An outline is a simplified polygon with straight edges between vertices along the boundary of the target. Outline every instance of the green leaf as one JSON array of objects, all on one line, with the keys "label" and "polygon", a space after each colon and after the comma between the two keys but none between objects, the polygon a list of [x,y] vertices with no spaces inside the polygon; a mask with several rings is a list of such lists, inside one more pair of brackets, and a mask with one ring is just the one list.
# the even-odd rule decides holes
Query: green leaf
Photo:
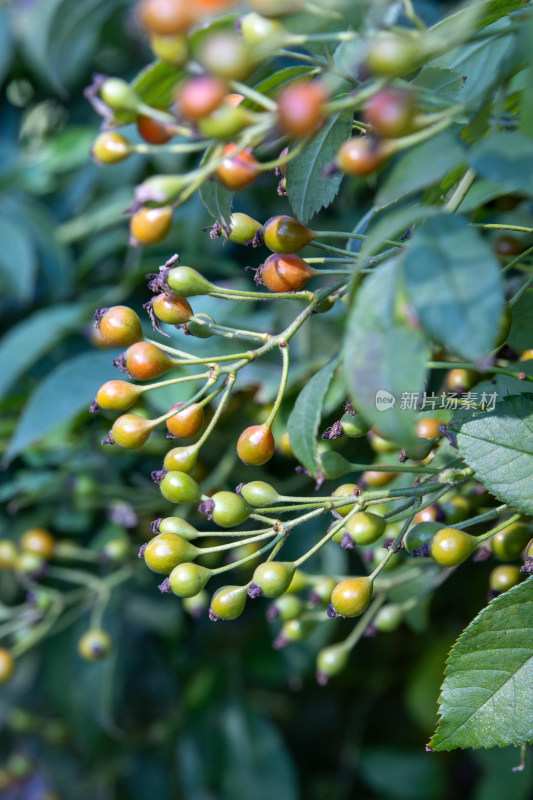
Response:
[{"label": "green leaf", "polygon": [[444,751],[459,748],[486,748],[520,744],[533,741],[533,684],[531,677],[533,666],[533,579],[529,579],[491,601],[460,636],[449,655],[441,694],[438,727],[429,745],[435,750]]},{"label": "green leaf", "polygon": [[533,192],[533,151],[530,138],[519,132],[497,131],[473,147],[470,153],[469,163],[481,176],[497,183],[508,192],[518,192],[530,197]]},{"label": "green leaf", "polygon": [[[304,66],[291,66],[277,71],[255,84],[253,88],[265,96],[270,97],[276,96],[280,92],[282,88],[300,78],[310,77],[314,72],[313,68]],[[241,106],[254,110],[264,110],[261,106],[250,98],[245,98]]]},{"label": "green leaf", "polygon": [[361,263],[364,266],[372,255],[376,254],[383,248],[385,240],[395,240],[407,234],[410,227],[420,222],[424,219],[440,212],[436,206],[415,206],[403,207],[378,216],[372,223],[367,233],[367,237],[364,241],[360,251]]},{"label": "green leaf", "polygon": [[331,379],[337,365],[338,359],[334,358],[317,372],[299,395],[288,421],[288,430],[292,449],[296,457],[309,472],[316,478],[319,472],[319,464],[317,450],[317,435],[323,406]]},{"label": "green leaf", "polygon": [[422,331],[410,325],[397,298],[401,297],[401,258],[395,258],[380,267],[364,281],[355,298],[355,303],[349,314],[344,350],[344,368],[347,382],[355,407],[369,423],[378,427],[385,437],[404,445],[414,438],[415,410],[410,407],[402,408],[402,395],[421,392],[424,386],[428,353],[428,345]]},{"label": "green leaf", "polygon": [[265,717],[255,714],[247,714],[235,702],[227,705],[220,717],[220,727],[223,738],[224,764],[231,764],[231,769],[224,768],[222,776],[222,800],[233,800],[237,797],[241,800],[271,800],[275,797],[279,800],[296,800],[298,793],[294,768],[289,756],[287,748],[273,724]]},{"label": "green leaf", "polygon": [[447,52],[444,56],[433,61],[433,65],[452,69],[461,73],[464,78],[464,84],[457,96],[458,101],[469,103],[482,95],[495,83],[507,75],[506,60],[512,53],[515,40],[511,35],[500,35],[509,23],[503,19],[492,24],[491,28],[494,32],[495,36],[473,42]]},{"label": "green leaf", "polygon": [[74,85],[84,73],[88,65],[93,62],[101,24],[121,5],[121,0],[38,0],[17,10],[17,27],[22,34],[21,41],[26,58],[33,67],[40,80],[47,79],[57,91],[64,94],[64,84]]},{"label": "green leaf", "polygon": [[185,75],[184,71],[166,62],[158,60],[150,64],[139,73],[132,83],[132,87],[145,103],[156,108],[166,109],[172,103],[175,88],[177,84]]},{"label": "green leaf", "polygon": [[452,423],[452,430],[457,430],[457,443],[460,454],[469,466],[475,470],[477,479],[482,482],[487,490],[501,501],[527,514],[533,514],[533,394],[525,393],[507,397],[496,404],[492,411],[481,413],[471,413],[465,421],[460,419]]},{"label": "green leaf", "polygon": [[28,235],[27,229],[18,225],[11,219],[4,217],[0,222],[0,239],[1,243],[0,252],[0,286],[4,286],[6,292],[21,302],[26,302],[33,296],[37,267],[37,258],[34,243]]},{"label": "green leaf", "polygon": [[458,140],[449,132],[444,132],[429,140],[411,148],[397,160],[385,178],[377,195],[376,201],[378,205],[386,205],[394,202],[405,195],[410,194],[443,179],[450,171],[464,163],[466,158],[464,150]]},{"label": "green leaf", "polygon": [[0,398],[4,396],[7,391],[17,379],[21,375],[69,331],[77,327],[85,315],[84,311],[80,306],[70,305],[61,305],[39,311],[20,322],[9,331],[0,342]]},{"label": "green leaf", "polygon": [[533,332],[533,288],[523,294],[512,307],[512,323],[507,342],[511,347],[519,352],[530,348],[533,343],[532,330]]},{"label": "green leaf", "polygon": [[[362,750],[359,767],[362,781],[378,796],[390,800],[440,800],[445,791],[445,780],[444,765],[434,759],[428,759],[424,752],[395,747],[377,747]],[[394,780],[389,779],[392,773]]]},{"label": "green leaf", "polygon": [[[216,180],[207,180],[202,183],[199,194],[203,204],[212,217],[224,228],[229,228],[233,201],[233,192],[225,188]],[[208,162],[213,152],[213,148],[209,148],[204,155],[201,162],[202,165]]]},{"label": "green leaf", "polygon": [[102,352],[86,352],[62,363],[43,380],[24,408],[18,426],[5,454],[6,459],[11,459],[36,440],[40,439],[59,424],[68,422],[73,416],[89,406],[99,388],[105,381],[116,378],[116,370],[112,365],[113,353],[109,350]]},{"label": "green leaf", "polygon": [[405,263],[406,288],[412,305],[421,323],[428,333],[455,354],[468,360],[475,360],[488,354],[493,348],[498,331],[498,323],[503,309],[503,296],[498,263],[491,249],[476,230],[469,227],[466,221],[457,215],[441,214],[421,223],[407,249]]},{"label": "green leaf", "polygon": [[287,190],[291,207],[296,217],[304,223],[309,221],[321,208],[326,207],[332,202],[338,192],[343,176],[342,172],[326,178],[321,170],[333,161],[341,145],[351,134],[353,113],[345,111],[331,116],[312,140],[296,158],[287,164]]},{"label": "green leaf", "polygon": [[460,72],[448,68],[429,66],[423,68],[412,82],[413,85],[430,91],[448,100],[454,99],[457,94],[463,86],[463,79]]}]

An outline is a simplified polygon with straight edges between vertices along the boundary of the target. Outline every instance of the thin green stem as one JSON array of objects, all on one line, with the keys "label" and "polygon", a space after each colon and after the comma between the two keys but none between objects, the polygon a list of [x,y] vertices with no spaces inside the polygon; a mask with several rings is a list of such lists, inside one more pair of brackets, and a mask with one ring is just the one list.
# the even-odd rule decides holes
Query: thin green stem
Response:
[{"label": "thin green stem", "polygon": [[465,173],[451,196],[446,204],[446,210],[451,213],[455,213],[459,208],[476,179],[476,172],[470,167]]},{"label": "thin green stem", "polygon": [[217,575],[234,569],[243,565],[265,553],[272,549],[283,536],[279,533],[277,537],[262,548],[255,552],[237,561],[221,567],[217,568],[212,571],[212,575]]},{"label": "thin green stem", "polygon": [[369,577],[372,582],[386,565],[391,558],[393,557],[402,541],[410,526],[413,518],[416,512],[413,510],[409,517],[405,521],[400,532],[391,545],[381,562],[376,567]]},{"label": "thin green stem", "polygon": [[519,299],[523,296],[533,283],[533,275],[531,275],[525,282],[522,286],[513,296],[509,301],[509,304],[511,307],[517,303]]},{"label": "thin green stem", "polygon": [[264,108],[268,111],[273,112],[277,111],[277,106],[276,102],[262,93],[255,90],[249,86],[237,80],[230,81],[230,86],[233,90],[235,92],[253,101]]},{"label": "thin green stem", "polygon": [[[449,362],[431,361],[426,363],[426,366],[430,369],[447,369],[462,368],[474,371],[480,371],[479,365],[472,362]],[[520,380],[524,380],[529,382],[533,382],[533,376],[530,376],[525,373],[495,366],[490,367],[482,370],[482,372],[506,375]]]},{"label": "thin green stem", "polygon": [[283,341],[279,346],[282,358],[282,372],[278,392],[273,406],[265,423],[266,427],[271,428],[276,418],[281,406],[286,390],[289,373],[289,344]]},{"label": "thin green stem", "polygon": [[512,516],[497,526],[486,533],[476,538],[477,543],[481,543],[489,539],[497,533],[503,530],[515,522],[519,521],[523,515],[519,513]]},{"label": "thin green stem", "polygon": [[463,529],[492,520],[509,509],[506,505],[501,505],[496,508],[484,513],[471,518],[465,521],[453,525],[454,528]]},{"label": "thin green stem", "polygon": [[354,628],[348,636],[341,644],[342,647],[348,651],[352,649],[360,639],[374,618],[386,599],[386,593],[381,593],[374,599],[369,607],[360,619],[359,619]]},{"label": "thin green stem", "polygon": [[227,376],[226,387],[213,416],[199,440],[192,446],[192,449],[199,450],[208,438],[218,422],[223,412],[234,385],[236,377],[234,373]]}]

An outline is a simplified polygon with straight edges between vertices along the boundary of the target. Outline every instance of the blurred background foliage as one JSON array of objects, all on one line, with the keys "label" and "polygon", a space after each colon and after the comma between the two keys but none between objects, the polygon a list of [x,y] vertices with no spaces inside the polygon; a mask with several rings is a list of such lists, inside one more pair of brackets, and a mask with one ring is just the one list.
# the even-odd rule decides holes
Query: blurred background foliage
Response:
[{"label": "blurred background foliage", "polygon": [[[83,607],[65,619],[63,627],[24,656],[14,681],[0,691],[0,782],[10,776],[0,793],[7,800],[147,800],[155,796],[202,800],[345,800],[352,797],[403,800],[531,798],[531,777],[510,772],[520,755],[512,750],[428,755],[423,748],[433,730],[445,655],[458,634],[486,602],[488,565],[476,565],[466,583],[464,571],[452,578],[431,604],[428,623],[423,614],[394,633],[363,640],[344,674],[322,689],[313,675],[316,652],[325,642],[324,631],[279,652],[271,648],[276,631],[264,619],[265,603],[254,603],[240,620],[229,624],[190,619],[176,598],[156,592],[157,579],[132,557],[128,577],[113,593],[103,621],[113,638],[113,656],[98,665],[81,661],[76,645],[88,622]],[[15,539],[30,526],[47,526],[60,538],[79,542],[98,553],[111,540],[125,540],[133,554],[147,537],[148,521],[164,513],[160,494],[149,478],[168,446],[162,434],[137,454],[102,450],[100,444],[111,418],[90,419],[86,402],[103,381],[116,376],[110,362],[116,353],[96,346],[90,318],[97,307],[124,301],[139,310],[147,298],[144,277],[175,252],[216,280],[238,279],[254,252],[211,239],[202,229],[211,221],[197,197],[178,211],[170,239],[144,252],[128,247],[125,214],[134,184],[151,172],[180,168],[180,157],[133,157],[109,169],[99,169],[87,155],[99,123],[82,93],[94,72],[132,77],[151,57],[135,25],[129,0],[15,0],[0,7],[0,271],[2,339],[0,343],[0,434],[4,459],[0,482],[0,536]],[[235,441],[244,416],[254,421],[275,393],[278,366],[262,365],[249,369],[223,431],[218,430],[204,459],[204,489],[234,488]],[[337,311],[300,334],[294,358],[294,388],[342,333]],[[281,207],[274,176],[264,176],[236,207],[263,221]],[[311,483],[293,470],[297,462],[280,452],[264,471],[290,494]],[[350,186],[325,218],[343,228],[343,216],[352,223],[364,201]],[[273,307],[248,310],[255,328],[276,329],[285,310]],[[347,554],[333,545],[320,554],[319,570],[341,571]],[[233,306],[204,298],[194,309],[214,314],[221,325],[232,317]],[[19,591],[8,574],[1,574],[1,601],[11,603]],[[442,2],[418,4],[429,22],[442,14]],[[175,400],[162,389],[149,402],[164,412]],[[330,408],[333,413],[343,397],[333,386]],[[333,641],[337,627],[332,623],[327,636]],[[84,378],[72,383],[73,370]],[[241,467],[237,480],[248,479]]]}]

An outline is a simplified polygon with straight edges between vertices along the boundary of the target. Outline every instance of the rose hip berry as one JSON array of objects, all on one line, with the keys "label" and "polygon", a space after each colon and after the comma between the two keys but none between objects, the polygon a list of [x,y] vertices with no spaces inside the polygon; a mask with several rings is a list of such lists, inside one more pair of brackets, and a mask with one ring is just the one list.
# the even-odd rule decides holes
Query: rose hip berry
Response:
[{"label": "rose hip berry", "polygon": [[295,254],[287,254],[285,255],[274,253],[267,258],[261,268],[260,275],[263,284],[272,292],[281,293],[301,290],[316,273],[315,269],[309,265],[306,261]]}]

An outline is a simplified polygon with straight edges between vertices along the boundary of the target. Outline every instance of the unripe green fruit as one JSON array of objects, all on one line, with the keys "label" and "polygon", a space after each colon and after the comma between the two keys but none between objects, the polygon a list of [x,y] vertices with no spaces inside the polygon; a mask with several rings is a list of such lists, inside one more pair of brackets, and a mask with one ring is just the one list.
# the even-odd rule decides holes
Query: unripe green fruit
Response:
[{"label": "unripe green fruit", "polygon": [[296,569],[290,584],[287,590],[288,593],[295,594],[299,593],[309,586],[310,580],[307,574],[302,570]]},{"label": "unripe green fruit", "polygon": [[285,215],[281,215],[272,217],[265,222],[262,232],[264,243],[268,249],[274,253],[291,254],[296,253],[316,238],[317,234],[295,218]]},{"label": "unripe green fruit", "polygon": [[106,132],[97,137],[91,149],[91,154],[96,161],[102,164],[112,164],[120,162],[129,157],[132,151],[131,143],[118,133],[110,132]]},{"label": "unripe green fruit", "polygon": [[139,398],[142,393],[141,387],[124,381],[117,380],[113,380],[107,382],[101,386],[95,398],[98,406],[106,410],[111,410],[122,411],[131,408]]},{"label": "unripe green fruit", "polygon": [[175,533],[160,533],[146,545],[144,552],[144,559],[147,566],[153,571],[160,574],[169,574],[178,565],[192,560],[197,557],[199,553],[199,549],[185,539]]},{"label": "unripe green fruit", "polygon": [[[231,241],[240,244],[245,244],[251,241],[262,227],[261,223],[244,213],[236,212],[231,215],[230,222],[231,233],[227,238]],[[226,236],[224,229],[222,232],[225,238]]]},{"label": "unripe green fruit", "polygon": [[389,34],[384,34],[377,37],[371,42],[367,51],[366,64],[373,74],[389,77],[399,77],[414,69],[419,62],[421,54],[420,45],[410,38]]},{"label": "unripe green fruit", "polygon": [[83,635],[78,644],[78,648],[80,656],[88,661],[97,661],[105,659],[110,653],[112,644],[111,639],[108,633],[99,629],[90,629]]},{"label": "unripe green fruit", "polygon": [[400,450],[400,445],[385,438],[376,432],[375,429],[371,429],[367,436],[370,445],[375,452],[380,454],[385,453],[394,452]]},{"label": "unripe green fruit", "polygon": [[0,684],[6,683],[10,681],[15,671],[15,660],[10,651],[5,648],[0,648]]},{"label": "unripe green fruit", "polygon": [[352,415],[346,412],[340,419],[344,435],[345,435],[351,438],[357,438],[366,434],[370,430],[371,426],[358,414]]},{"label": "unripe green fruit", "polygon": [[310,620],[292,619],[283,624],[280,634],[280,639],[285,640],[286,643],[295,642],[299,642],[306,638],[313,628],[313,624]]},{"label": "unripe green fruit", "polygon": [[132,89],[126,81],[118,78],[108,78],[102,86],[100,90],[100,95],[103,101],[114,111],[131,111],[135,112],[139,109],[140,99],[136,92]]},{"label": "unripe green fruit", "polygon": [[187,597],[183,599],[183,607],[185,611],[193,617],[198,617],[209,608],[209,596],[205,590],[202,590],[191,597]]},{"label": "unripe green fruit", "polygon": [[171,269],[168,274],[167,279],[167,283],[169,287],[177,296],[186,297],[209,294],[215,287],[196,270],[190,267],[184,266],[179,266]]},{"label": "unripe green fruit", "polygon": [[[337,498],[347,496],[358,495],[358,489],[357,485],[349,483],[351,484],[344,484],[340,486],[333,492],[332,497]],[[335,507],[335,511],[344,517],[354,508],[355,503],[353,501],[352,503]]]},{"label": "unripe green fruit", "polygon": [[18,555],[18,551],[15,543],[7,539],[2,539],[0,542],[0,570],[8,570],[13,569],[16,563]]},{"label": "unripe green fruit", "polygon": [[378,612],[374,620],[374,624],[378,631],[383,632],[394,632],[400,625],[403,618],[403,614],[400,606],[394,604],[390,604],[382,607]]},{"label": "unripe green fruit", "polygon": [[441,565],[447,567],[452,567],[457,566],[463,562],[472,554],[478,543],[477,538],[459,529],[449,528],[443,528],[434,535],[431,545],[431,554],[435,561]]},{"label": "unripe green fruit", "polygon": [[490,540],[490,544],[493,555],[500,561],[511,561],[519,557],[522,551],[528,542],[530,537],[530,533],[527,525],[520,522],[515,522],[493,536]]},{"label": "unripe green fruit", "polygon": [[446,523],[453,526],[455,524],[465,521],[470,517],[472,509],[468,500],[462,496],[455,496],[441,505],[445,516]]},{"label": "unripe green fruit", "polygon": [[169,575],[169,581],[172,592],[181,597],[191,597],[196,595],[204,588],[211,576],[212,571],[194,563],[184,563],[175,567]]},{"label": "unripe green fruit", "polygon": [[261,508],[267,506],[273,505],[279,501],[279,493],[269,484],[263,481],[254,481],[243,485],[240,489],[240,493],[247,503],[255,508]]},{"label": "unripe green fruit", "polygon": [[520,571],[520,567],[511,565],[501,565],[494,568],[490,574],[489,579],[489,585],[491,590],[500,593],[508,591],[511,588],[519,583],[524,577]]},{"label": "unripe green fruit", "polygon": [[261,588],[263,596],[270,598],[278,597],[287,591],[291,583],[295,572],[295,568],[294,564],[287,562],[268,561],[261,564],[255,569],[252,580],[256,584]]},{"label": "unripe green fruit", "polygon": [[153,429],[153,425],[151,420],[147,420],[136,414],[126,414],[119,417],[114,423],[111,429],[111,435],[113,442],[124,448],[131,449],[136,449],[142,446],[148,439]]},{"label": "unripe green fruit", "polygon": [[404,538],[403,543],[407,552],[411,553],[427,544],[430,544],[435,534],[444,527],[442,524],[434,522],[422,522],[411,527]]},{"label": "unripe green fruit", "polygon": [[290,594],[283,594],[274,600],[269,609],[268,615],[269,619],[279,619],[285,622],[297,618],[303,610],[304,605],[301,599],[294,595]]},{"label": "unripe green fruit", "polygon": [[103,547],[101,552],[102,560],[108,563],[117,564],[124,562],[130,554],[130,548],[129,541],[125,538],[116,538],[108,541]]},{"label": "unripe green fruit", "polygon": [[188,41],[187,37],[183,35],[161,35],[153,34],[150,38],[150,45],[155,56],[166,62],[178,67],[183,66],[189,58]]},{"label": "unripe green fruit", "polygon": [[230,140],[235,138],[242,130],[248,126],[253,118],[248,108],[234,107],[230,103],[224,102],[215,110],[198,121],[198,129],[204,137],[222,140]]},{"label": "unripe green fruit", "polygon": [[358,616],[364,612],[368,606],[372,597],[373,589],[372,581],[367,577],[352,577],[339,582],[334,589],[331,596],[331,604],[336,612],[342,616],[347,617],[353,617]]},{"label": "unripe green fruit", "polygon": [[321,471],[325,478],[330,479],[335,479],[353,472],[353,470],[350,464],[341,454],[334,451],[324,451],[320,456]]},{"label": "unripe green fruit", "polygon": [[434,445],[434,441],[431,439],[419,439],[404,448],[405,455],[408,459],[418,461],[423,461],[430,453]]},{"label": "unripe green fruit", "polygon": [[136,187],[135,192],[136,199],[140,202],[153,204],[159,206],[164,206],[176,199],[186,184],[184,177],[180,175],[167,175],[157,174],[145,180]]},{"label": "unripe green fruit", "polygon": [[210,315],[202,313],[196,314],[194,319],[189,320],[186,326],[188,333],[198,338],[204,339],[205,338],[209,338],[214,335],[212,329],[205,324],[201,324],[199,320],[205,320],[205,322],[215,324],[215,320]]},{"label": "unripe green fruit", "polygon": [[166,454],[163,465],[166,470],[171,471],[178,471],[187,473],[191,473],[196,466],[198,457],[198,449],[191,447],[175,447]]},{"label": "unripe green fruit", "polygon": [[246,44],[253,48],[258,47],[262,53],[269,50],[275,50],[283,46],[291,37],[285,27],[279,22],[267,18],[255,12],[251,12],[242,16],[239,20],[240,33]]},{"label": "unripe green fruit", "polygon": [[194,503],[199,501],[201,497],[201,491],[199,486],[193,478],[184,472],[178,471],[169,471],[163,477],[159,485],[160,490],[163,496],[168,500],[175,503]]},{"label": "unripe green fruit", "polygon": [[494,349],[499,349],[507,341],[512,323],[512,307],[508,304],[504,306]]},{"label": "unripe green fruit", "polygon": [[324,576],[313,581],[310,594],[310,600],[315,602],[318,601],[325,605],[329,604],[332,592],[336,585],[337,581],[332,577]]},{"label": "unripe green fruit", "polygon": [[344,527],[344,531],[350,535],[356,545],[367,545],[372,544],[378,540],[383,534],[386,526],[385,520],[380,516],[366,511],[362,511],[355,514],[347,521]]},{"label": "unripe green fruit", "polygon": [[234,620],[242,614],[246,605],[247,593],[245,586],[225,586],[218,589],[213,596],[211,602],[211,610],[219,619],[226,620]]},{"label": "unripe green fruit", "polygon": [[159,520],[158,529],[160,533],[171,533],[176,534],[189,541],[195,539],[198,533],[197,529],[189,523],[180,517],[171,516]]},{"label": "unripe green fruit", "polygon": [[316,665],[318,679],[320,683],[325,683],[328,678],[335,676],[343,672],[347,665],[349,657],[349,650],[341,644],[337,644],[324,648],[318,653]]},{"label": "unripe green fruit", "polygon": [[252,52],[247,43],[235,33],[228,31],[220,31],[207,36],[203,42],[197,55],[199,63],[211,74],[227,80],[236,80],[240,81],[246,79],[254,67],[254,60]]},{"label": "unripe green fruit", "polygon": [[213,521],[221,527],[234,527],[243,523],[252,513],[252,509],[244,499],[235,493],[227,491],[221,491],[214,494],[211,499],[215,503],[211,513]]}]

